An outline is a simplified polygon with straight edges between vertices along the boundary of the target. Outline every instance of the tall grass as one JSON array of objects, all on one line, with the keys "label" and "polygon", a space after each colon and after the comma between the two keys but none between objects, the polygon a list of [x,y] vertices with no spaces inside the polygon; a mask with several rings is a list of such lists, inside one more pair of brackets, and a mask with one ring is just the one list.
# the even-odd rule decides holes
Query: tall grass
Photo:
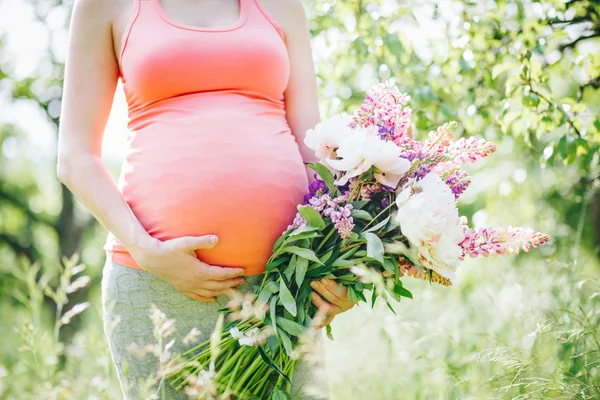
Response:
[{"label": "tall grass", "polygon": [[89,284],[91,278],[82,274],[84,270],[83,264],[78,264],[78,256],[74,255],[71,259],[63,258],[55,273],[42,273],[39,263],[29,264],[25,258],[21,258],[19,264],[12,269],[20,284],[14,288],[13,296],[17,303],[12,306],[13,314],[3,316],[4,321],[13,325],[16,336],[4,338],[4,352],[10,355],[0,363],[0,398],[15,399],[119,399],[121,390],[115,384],[115,378],[100,321],[93,321],[75,335],[70,343],[61,342],[61,330],[91,306],[89,302],[80,303],[68,308],[69,296]]},{"label": "tall grass", "polygon": [[[600,285],[596,256],[587,254],[588,261],[576,266],[534,257],[533,253],[522,257],[471,261],[465,264],[456,286],[445,288],[414,280],[406,280],[416,300],[407,299],[395,305],[396,316],[381,303],[372,308],[364,304],[336,318],[333,323],[334,342],[324,338],[325,357],[316,359],[314,379],[311,384],[313,392],[323,398],[351,400],[356,399],[600,399]],[[41,274],[38,264],[22,263],[14,272],[21,284],[14,290],[17,339],[3,344],[12,347],[3,351],[12,355],[0,363],[0,399],[120,399],[121,394],[103,333],[98,304],[98,294],[94,292],[90,302],[67,307],[69,297],[89,282],[75,256],[70,260],[65,259],[55,275]],[[70,343],[62,343],[60,331],[75,318],[85,318],[84,327]],[[160,398],[160,381],[151,381],[140,398]],[[52,319],[45,299],[52,299],[57,317]]]},{"label": "tall grass", "polygon": [[507,260],[488,260],[469,263],[456,286],[446,289],[414,281],[410,289],[415,295],[415,301],[408,300],[396,305],[397,315],[393,315],[385,306],[379,305],[372,309],[364,305],[354,312],[339,316],[334,323],[335,342],[326,342],[326,356],[315,377],[315,391],[332,399],[597,399],[600,394],[600,283],[595,273],[597,265],[576,269],[545,260],[524,264],[525,257],[516,267],[506,268],[501,265]]}]

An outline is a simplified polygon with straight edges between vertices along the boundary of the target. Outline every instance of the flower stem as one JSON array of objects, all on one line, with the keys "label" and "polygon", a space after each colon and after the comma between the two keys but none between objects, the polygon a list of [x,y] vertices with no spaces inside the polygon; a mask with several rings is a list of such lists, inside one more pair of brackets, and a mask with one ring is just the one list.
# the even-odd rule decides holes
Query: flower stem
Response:
[{"label": "flower stem", "polygon": [[385,212],[395,205],[395,202],[390,202],[390,204],[385,208],[368,223],[361,231],[361,233],[366,229]]},{"label": "flower stem", "polygon": [[335,227],[332,227],[330,231],[321,242],[317,248],[316,248],[315,252],[316,254],[329,239],[333,233],[335,231],[336,231]]}]

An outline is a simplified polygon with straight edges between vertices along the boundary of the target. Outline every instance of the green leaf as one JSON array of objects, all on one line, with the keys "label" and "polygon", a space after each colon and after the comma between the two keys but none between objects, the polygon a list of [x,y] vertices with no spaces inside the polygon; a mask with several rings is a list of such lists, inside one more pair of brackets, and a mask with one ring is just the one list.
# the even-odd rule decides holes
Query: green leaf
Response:
[{"label": "green leaf", "polygon": [[559,140],[558,145],[558,151],[561,158],[564,159],[567,157],[568,153],[568,149],[567,136],[565,135]]},{"label": "green leaf", "polygon": [[370,202],[367,200],[357,200],[350,203],[353,207],[353,210],[361,209],[364,205],[368,204]]},{"label": "green leaf", "polygon": [[304,258],[300,257],[297,258],[297,259],[295,271],[296,275],[295,274],[295,279],[298,287],[300,287],[302,284],[308,268],[308,260]]},{"label": "green leaf", "polygon": [[325,227],[325,223],[319,212],[315,210],[312,206],[308,205],[298,205],[297,208],[301,216],[307,221],[309,226],[315,227],[321,229]]},{"label": "green leaf", "polygon": [[329,324],[327,325],[326,326],[326,334],[329,339],[333,341],[334,339],[332,333],[332,329],[330,324]]},{"label": "green leaf", "polygon": [[308,163],[307,166],[314,170],[324,182],[329,190],[329,192],[332,198],[334,197],[335,186],[334,185],[334,177],[331,171],[327,167],[322,164],[318,163]]},{"label": "green leaf", "polygon": [[269,307],[269,314],[271,321],[272,326],[275,332],[277,333],[276,317],[277,297],[278,296],[273,296],[271,299]]},{"label": "green leaf", "polygon": [[294,254],[291,258],[290,262],[283,272],[285,276],[287,281],[289,282],[291,278],[294,273],[298,256]]},{"label": "green leaf", "polygon": [[269,303],[269,300],[272,295],[271,291],[265,290],[263,289],[258,296],[257,300],[256,301],[256,306],[259,308]]},{"label": "green leaf", "polygon": [[306,328],[298,323],[281,317],[277,317],[277,325],[291,335],[295,336],[299,336],[303,334]]},{"label": "green leaf", "polygon": [[273,391],[269,399],[270,400],[289,400],[289,396],[284,392],[280,390],[277,390]]},{"label": "green leaf", "polygon": [[293,237],[306,232],[310,232],[318,230],[318,228],[314,226],[305,225],[301,225],[290,232],[288,236]]},{"label": "green leaf", "polygon": [[366,239],[367,243],[367,256],[379,261],[382,265],[384,261],[383,257],[384,253],[384,249],[383,244],[378,236],[370,232],[366,232],[361,235]]},{"label": "green leaf", "polygon": [[371,221],[373,218],[367,211],[358,209],[353,209],[351,212],[351,216],[354,218],[369,221]]},{"label": "green leaf", "polygon": [[383,227],[387,224],[391,217],[391,214],[384,219],[380,222],[366,230],[365,232],[373,232],[378,230]]},{"label": "green leaf", "polygon": [[291,356],[293,348],[292,345],[291,340],[287,333],[282,329],[279,329],[278,332],[279,336],[287,354]]},{"label": "green leaf", "polygon": [[272,368],[276,370],[287,382],[291,383],[290,379],[289,378],[281,369],[275,362],[265,351],[262,346],[258,346],[260,347],[257,347],[260,355],[264,362]]},{"label": "green leaf", "polygon": [[294,298],[282,279],[281,278],[280,283],[279,297],[282,303],[285,308],[289,312],[294,316],[298,315],[297,314],[296,302]]},{"label": "green leaf", "polygon": [[273,270],[286,261],[290,261],[286,258],[288,257],[280,257],[275,260],[267,264],[266,270],[269,271]]},{"label": "green leaf", "polygon": [[413,299],[412,293],[410,291],[403,287],[401,283],[397,283],[394,287],[394,293],[395,293],[400,296],[405,297],[412,299]]},{"label": "green leaf", "polygon": [[307,259],[311,261],[316,262],[320,264],[323,264],[312,250],[295,246],[288,246],[284,248],[283,247],[282,252],[286,252],[298,255],[299,256]]},{"label": "green leaf", "polygon": [[276,281],[270,281],[263,287],[263,291],[267,291],[270,293],[277,293],[279,290],[279,286]]},{"label": "green leaf", "polygon": [[387,258],[384,258],[383,266],[386,272],[393,274],[395,271],[394,263],[390,258],[386,257]]},{"label": "green leaf", "polygon": [[350,268],[356,265],[357,262],[353,260],[348,260],[339,258],[334,262],[332,264],[333,267],[344,268]]},{"label": "green leaf", "polygon": [[[276,349],[279,344],[279,340],[277,335],[270,335],[267,340],[267,345],[272,355],[273,354],[274,354]],[[276,329],[276,328],[277,327],[273,328]]]},{"label": "green leaf", "polygon": [[334,248],[330,248],[325,254],[321,255],[321,259],[324,264],[326,264],[329,260],[333,254],[334,250]]},{"label": "green leaf", "polygon": [[286,231],[278,238],[274,244],[273,249],[274,253],[276,249],[277,249],[283,244],[284,240],[288,237],[290,232],[288,231]]}]

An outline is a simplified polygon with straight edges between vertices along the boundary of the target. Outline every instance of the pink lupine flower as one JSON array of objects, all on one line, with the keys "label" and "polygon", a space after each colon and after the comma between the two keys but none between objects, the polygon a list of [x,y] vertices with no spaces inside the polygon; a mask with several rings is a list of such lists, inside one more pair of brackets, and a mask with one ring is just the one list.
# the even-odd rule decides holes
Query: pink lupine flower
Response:
[{"label": "pink lupine flower", "polygon": [[441,173],[451,170],[467,162],[472,163],[495,152],[497,148],[496,144],[486,141],[483,139],[477,139],[473,137],[467,138],[469,139],[461,138],[452,144],[447,150],[447,154],[452,157],[452,161],[445,162],[438,165],[435,170],[436,172]]},{"label": "pink lupine flower", "polygon": [[455,170],[448,174],[445,178],[445,182],[450,188],[455,196],[456,200],[466,190],[471,182],[470,176],[464,171],[459,170]]},{"label": "pink lupine flower", "polygon": [[454,135],[449,131],[459,125],[455,121],[446,123],[439,127],[434,131],[429,132],[428,138],[423,145],[424,151],[431,153],[447,153],[453,142]]},{"label": "pink lupine flower", "polygon": [[467,255],[473,258],[480,256],[488,257],[486,256],[504,255],[512,253],[518,254],[521,250],[526,252],[530,251],[531,246],[538,247],[550,240],[549,235],[526,228],[512,228],[514,227],[492,228],[486,227],[474,230],[464,226],[465,232],[465,239],[460,245],[463,250],[463,258]]},{"label": "pink lupine flower", "polygon": [[397,138],[407,138],[412,139],[412,134],[409,128],[412,115],[412,111],[410,107],[400,107],[407,104],[410,99],[409,95],[400,92],[392,79],[382,83],[373,86],[368,90],[367,95],[359,110],[355,111],[351,127],[363,127],[378,126],[380,137],[385,140],[391,141]]},{"label": "pink lupine flower", "polygon": [[455,163],[461,164],[468,162],[472,163],[491,154],[496,151],[497,147],[494,143],[486,141],[483,139],[476,139],[474,136],[467,139],[461,138],[453,144],[449,150],[450,154],[455,157]]}]

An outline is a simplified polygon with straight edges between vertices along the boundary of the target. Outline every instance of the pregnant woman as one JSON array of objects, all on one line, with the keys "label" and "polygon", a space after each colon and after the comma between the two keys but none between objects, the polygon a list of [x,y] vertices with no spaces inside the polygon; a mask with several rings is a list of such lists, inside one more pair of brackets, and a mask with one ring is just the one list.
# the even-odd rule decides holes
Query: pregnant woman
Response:
[{"label": "pregnant woman", "polygon": [[[185,349],[183,339],[194,326],[200,330],[199,340],[207,339],[231,291],[247,292],[261,278],[274,243],[294,217],[297,204],[302,203],[311,175],[303,163],[315,160],[303,143],[305,132],[320,121],[316,85],[307,20],[300,0],[76,0],[71,20],[60,125],[57,169],[59,178],[109,232],[104,248],[106,252],[102,283],[103,310],[106,333],[125,399],[147,396],[140,382],[157,371],[159,362],[153,354],[139,359],[127,349],[130,344],[156,344],[149,313],[152,303],[170,319],[175,319],[174,352]],[[118,80],[122,80],[128,106],[128,150],[117,184],[101,161],[101,142]],[[346,293],[327,281],[315,285],[314,303],[331,318],[351,306]],[[302,363],[293,385],[299,392],[309,375]],[[167,399],[188,398],[165,384],[161,390]]]}]

